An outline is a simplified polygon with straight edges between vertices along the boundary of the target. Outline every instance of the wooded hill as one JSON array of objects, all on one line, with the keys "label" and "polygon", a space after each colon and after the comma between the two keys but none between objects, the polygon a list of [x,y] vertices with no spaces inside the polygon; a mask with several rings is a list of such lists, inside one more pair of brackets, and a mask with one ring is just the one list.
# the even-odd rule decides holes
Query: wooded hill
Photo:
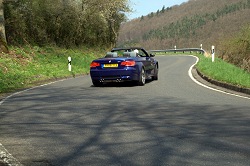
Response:
[{"label": "wooded hill", "polygon": [[142,46],[148,49],[167,49],[174,48],[175,44],[178,48],[195,47],[199,47],[202,43],[205,50],[210,50],[212,45],[216,46],[217,51],[222,52],[220,48],[221,42],[224,41],[240,32],[243,27],[250,23],[250,0],[189,0],[189,1],[180,5],[160,9],[154,13],[149,13],[148,15],[123,23],[120,30],[118,39],[117,46],[126,46],[133,45]]}]

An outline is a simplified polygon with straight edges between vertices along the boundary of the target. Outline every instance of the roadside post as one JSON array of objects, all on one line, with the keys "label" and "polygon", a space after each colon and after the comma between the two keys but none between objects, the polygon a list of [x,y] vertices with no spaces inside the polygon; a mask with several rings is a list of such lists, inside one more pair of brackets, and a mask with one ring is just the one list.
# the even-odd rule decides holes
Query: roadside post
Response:
[{"label": "roadside post", "polygon": [[[204,44],[200,44],[200,48],[202,51],[203,47],[202,49],[203,45]],[[198,53],[202,54],[201,51]]]},{"label": "roadside post", "polygon": [[177,46],[175,44],[174,49],[175,49],[174,53],[176,53]]},{"label": "roadside post", "polygon": [[68,57],[68,70],[71,71],[71,57]]},{"label": "roadside post", "polygon": [[212,62],[216,61],[215,60],[215,46],[212,46],[212,52],[211,50],[212,54]]}]

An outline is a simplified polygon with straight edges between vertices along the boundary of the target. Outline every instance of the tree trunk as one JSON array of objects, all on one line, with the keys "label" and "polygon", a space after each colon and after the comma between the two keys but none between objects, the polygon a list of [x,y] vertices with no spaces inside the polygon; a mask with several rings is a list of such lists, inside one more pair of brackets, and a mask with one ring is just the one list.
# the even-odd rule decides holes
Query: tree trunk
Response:
[{"label": "tree trunk", "polygon": [[8,51],[8,50],[6,39],[5,28],[4,21],[5,23],[4,14],[4,5],[3,0],[0,0],[0,52],[4,52],[7,53]]}]

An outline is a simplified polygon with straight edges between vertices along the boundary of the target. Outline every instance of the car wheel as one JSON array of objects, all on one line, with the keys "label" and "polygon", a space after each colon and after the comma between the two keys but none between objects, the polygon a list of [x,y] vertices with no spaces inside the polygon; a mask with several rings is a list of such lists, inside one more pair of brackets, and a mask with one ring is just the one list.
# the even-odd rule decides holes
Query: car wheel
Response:
[{"label": "car wheel", "polygon": [[139,86],[144,86],[146,82],[146,75],[145,70],[143,67],[141,70],[140,77],[138,83]]},{"label": "car wheel", "polygon": [[154,77],[153,75],[152,80],[158,80],[158,67],[156,65],[154,71]]},{"label": "car wheel", "polygon": [[98,81],[92,81],[92,82],[95,87],[99,87],[103,85],[103,83]]}]

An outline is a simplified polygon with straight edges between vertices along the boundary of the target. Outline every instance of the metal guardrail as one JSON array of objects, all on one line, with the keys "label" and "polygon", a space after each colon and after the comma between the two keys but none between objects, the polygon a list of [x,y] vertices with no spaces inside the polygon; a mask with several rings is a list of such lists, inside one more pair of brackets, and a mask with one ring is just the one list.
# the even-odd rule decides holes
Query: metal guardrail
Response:
[{"label": "metal guardrail", "polygon": [[150,50],[150,52],[155,52],[156,53],[163,52],[167,53],[168,52],[172,52],[176,53],[177,52],[181,52],[185,53],[186,52],[190,52],[194,51],[195,52],[199,52],[204,54],[205,52],[205,50],[198,48],[185,48],[181,49],[173,49],[159,50]]}]

